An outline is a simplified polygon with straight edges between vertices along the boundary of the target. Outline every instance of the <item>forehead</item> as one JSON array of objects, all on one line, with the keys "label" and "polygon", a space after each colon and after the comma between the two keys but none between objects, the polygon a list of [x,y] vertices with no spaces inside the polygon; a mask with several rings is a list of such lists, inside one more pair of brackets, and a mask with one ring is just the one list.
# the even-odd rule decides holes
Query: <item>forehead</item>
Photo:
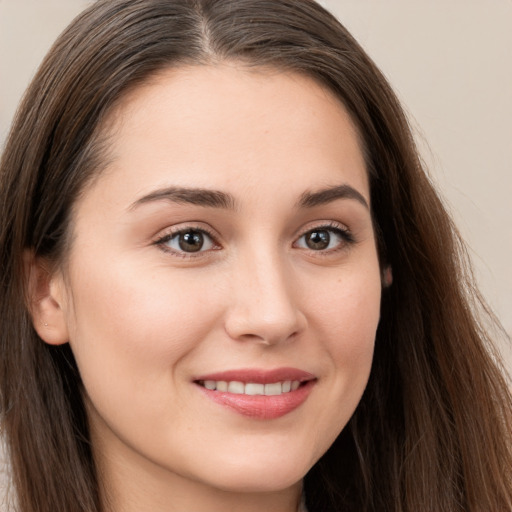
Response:
[{"label": "forehead", "polygon": [[129,92],[117,106],[109,122],[110,159],[105,176],[122,178],[124,188],[131,185],[140,192],[146,188],[168,185],[171,180],[186,186],[215,187],[242,184],[246,189],[263,186],[264,182],[273,182],[274,186],[292,187],[294,183],[303,187],[332,185],[345,180],[360,190],[369,203],[368,184],[364,160],[355,126],[343,105],[329,90],[307,76],[273,69],[250,68],[241,64],[226,63],[214,66],[194,66],[163,70],[143,85]]}]

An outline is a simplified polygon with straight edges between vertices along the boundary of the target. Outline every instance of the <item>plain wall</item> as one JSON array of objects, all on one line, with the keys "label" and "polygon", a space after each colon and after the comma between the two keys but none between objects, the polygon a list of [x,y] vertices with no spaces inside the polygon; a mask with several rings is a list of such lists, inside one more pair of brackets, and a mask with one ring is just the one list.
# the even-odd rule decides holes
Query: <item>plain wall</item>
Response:
[{"label": "plain wall", "polygon": [[[389,78],[409,114],[425,159],[470,248],[478,281],[485,296],[501,320],[508,333],[512,334],[512,78],[512,0],[498,0],[324,0],[322,4],[330,9],[355,36]],[[89,3],[83,0],[0,0],[0,145],[4,140],[17,104],[30,79],[50,45],[69,21]],[[512,350],[503,348],[512,368]]]}]

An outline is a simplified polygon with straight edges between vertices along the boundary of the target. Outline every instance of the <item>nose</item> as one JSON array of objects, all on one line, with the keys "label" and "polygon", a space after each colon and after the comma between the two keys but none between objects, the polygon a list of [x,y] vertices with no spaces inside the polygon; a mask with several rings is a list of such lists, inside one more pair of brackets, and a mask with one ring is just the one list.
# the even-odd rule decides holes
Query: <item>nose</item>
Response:
[{"label": "nose", "polygon": [[226,314],[225,328],[229,336],[233,339],[243,341],[253,341],[265,345],[274,345],[291,339],[303,332],[307,324],[306,316],[298,305],[300,299],[295,280],[290,269],[276,256],[266,255],[260,258],[252,258],[236,264],[231,275],[231,287],[230,306]]}]

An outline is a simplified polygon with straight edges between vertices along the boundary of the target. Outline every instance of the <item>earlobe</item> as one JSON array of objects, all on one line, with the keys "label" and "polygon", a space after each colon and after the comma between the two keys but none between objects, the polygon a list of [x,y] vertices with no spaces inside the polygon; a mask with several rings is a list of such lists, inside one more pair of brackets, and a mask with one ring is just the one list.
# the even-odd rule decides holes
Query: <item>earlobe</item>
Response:
[{"label": "earlobe", "polygon": [[64,305],[64,284],[61,274],[52,272],[49,263],[43,258],[35,256],[28,250],[24,256],[24,260],[26,280],[26,293],[29,311],[31,315],[34,328],[43,341],[52,345],[59,345],[69,342],[69,337]]},{"label": "earlobe", "polygon": [[382,271],[382,284],[383,288],[387,288],[390,287],[393,281],[393,277],[392,270],[391,266],[387,265]]}]

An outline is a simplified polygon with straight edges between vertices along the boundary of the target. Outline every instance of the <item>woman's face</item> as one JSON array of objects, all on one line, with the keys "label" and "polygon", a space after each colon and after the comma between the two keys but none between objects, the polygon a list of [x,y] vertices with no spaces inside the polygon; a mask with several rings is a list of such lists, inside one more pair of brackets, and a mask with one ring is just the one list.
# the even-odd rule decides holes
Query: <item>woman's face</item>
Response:
[{"label": "woman's face", "polygon": [[149,490],[155,480],[197,484],[230,491],[275,491],[295,486],[341,432],[358,404],[369,377],[380,306],[381,279],[370,210],[369,184],[356,131],[344,107],[327,91],[308,78],[283,72],[255,70],[228,64],[168,70],[127,96],[113,117],[109,166],[76,202],[72,224],[73,238],[66,270],[54,277],[51,287],[84,383],[95,452],[105,472],[129,480],[134,474]]}]

